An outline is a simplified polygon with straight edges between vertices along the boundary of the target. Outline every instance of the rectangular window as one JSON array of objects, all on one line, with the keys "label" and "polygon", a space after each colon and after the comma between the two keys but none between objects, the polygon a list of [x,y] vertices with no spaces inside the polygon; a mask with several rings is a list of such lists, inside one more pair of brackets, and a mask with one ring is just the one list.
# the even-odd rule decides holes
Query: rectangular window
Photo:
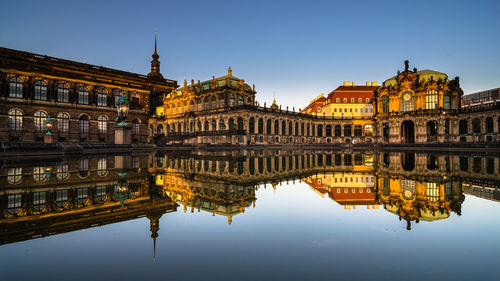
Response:
[{"label": "rectangular window", "polygon": [[358,103],[362,103],[362,98],[358,98]]},{"label": "rectangular window", "polygon": [[105,94],[98,94],[97,99],[97,106],[104,107],[108,106],[107,105],[107,95]]}]

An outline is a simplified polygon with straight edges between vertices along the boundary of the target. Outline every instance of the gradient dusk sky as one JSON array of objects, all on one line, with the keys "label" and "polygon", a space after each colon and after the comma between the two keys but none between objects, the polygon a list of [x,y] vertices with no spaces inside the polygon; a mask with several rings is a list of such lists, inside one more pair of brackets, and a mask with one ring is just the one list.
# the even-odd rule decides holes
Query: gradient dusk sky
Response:
[{"label": "gradient dusk sky", "polygon": [[163,76],[177,81],[181,86],[184,80],[205,80],[226,74],[228,66],[232,67],[234,76],[245,79],[247,83],[256,85],[257,101],[270,103],[274,96],[279,104],[302,108],[312,99],[321,93],[327,94],[345,81],[356,81],[359,85],[369,81],[382,82],[404,68],[403,60],[410,60],[410,68],[431,69],[447,73],[450,78],[460,75],[462,88],[466,94],[482,90],[500,87],[500,1],[259,1],[18,1],[4,1],[0,18],[0,46],[144,74],[149,72],[154,40],[154,31],[158,29],[158,48]]}]

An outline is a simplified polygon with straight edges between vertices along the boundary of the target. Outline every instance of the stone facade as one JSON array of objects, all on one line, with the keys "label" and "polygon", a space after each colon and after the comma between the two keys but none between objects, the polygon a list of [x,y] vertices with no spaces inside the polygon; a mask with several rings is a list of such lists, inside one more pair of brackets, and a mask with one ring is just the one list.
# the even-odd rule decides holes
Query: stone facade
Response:
[{"label": "stone facade", "polygon": [[133,141],[139,143],[146,143],[148,134],[147,121],[150,115],[150,105],[156,102],[150,99],[156,97],[158,92],[168,92],[177,87],[176,82],[153,75],[146,76],[87,64],[3,48],[0,48],[0,141],[42,142],[45,131],[45,120],[49,115],[54,122],[52,131],[54,142],[95,142],[112,143],[114,139],[114,129],[116,116],[115,99],[124,94],[131,102],[128,120],[132,127]]}]

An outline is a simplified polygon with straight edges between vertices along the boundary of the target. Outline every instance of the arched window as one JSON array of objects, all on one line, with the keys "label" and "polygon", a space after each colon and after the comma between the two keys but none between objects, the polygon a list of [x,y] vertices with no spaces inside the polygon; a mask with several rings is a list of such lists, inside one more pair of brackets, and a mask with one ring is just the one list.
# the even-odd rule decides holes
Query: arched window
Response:
[{"label": "arched window", "polygon": [[212,119],[211,124],[212,122],[212,131],[216,131],[217,129],[217,123],[215,119]]},{"label": "arched window", "polygon": [[165,134],[163,124],[162,126],[161,124],[157,126],[157,134],[159,135],[163,135]]},{"label": "arched window", "polygon": [[215,96],[212,96],[211,99],[211,108],[217,108],[217,101]]},{"label": "arched window", "polygon": [[238,131],[243,131],[244,129],[244,122],[242,117],[238,117],[237,121],[238,125],[237,123],[238,129],[237,127]]},{"label": "arched window", "polygon": [[196,128],[197,132],[201,132],[202,130],[202,126],[201,121],[197,121],[197,125]]},{"label": "arched window", "polygon": [[446,109],[451,109],[451,94],[448,92],[444,92],[443,101],[443,108]]},{"label": "arched window", "polygon": [[225,120],[221,119],[219,121],[219,130],[226,130],[226,126],[224,121]]},{"label": "arched window", "polygon": [[69,128],[69,114],[65,113],[60,113],[57,115],[58,125],[58,132],[61,133],[67,133]]},{"label": "arched window", "polygon": [[288,128],[288,135],[290,135],[291,137],[293,128],[292,126],[292,122],[290,121],[289,121]]},{"label": "arched window", "polygon": [[319,124],[317,126],[317,135],[318,137],[322,137],[323,135],[323,125]]},{"label": "arched window", "polygon": [[299,126],[297,121],[295,124],[295,128],[294,135],[297,136],[298,136],[299,130]]},{"label": "arched window", "polygon": [[108,118],[105,116],[102,115],[98,117],[98,130],[99,134],[106,134],[107,132],[107,126]]},{"label": "arched window", "polygon": [[45,122],[47,117],[47,113],[43,111],[36,111],[34,115],[34,128],[36,132],[41,132],[45,130]]},{"label": "arched window", "polygon": [[34,99],[39,100],[47,100],[47,86],[45,82],[41,80],[39,80],[35,82],[34,87]]},{"label": "arched window", "polygon": [[270,135],[272,131],[271,125],[272,123],[271,119],[267,119],[266,124],[266,134]]},{"label": "arched window", "polygon": [[45,181],[47,178],[45,172],[45,167],[38,166],[40,167],[34,167],[33,170],[33,176],[34,180],[38,182]]},{"label": "arched window", "polygon": [[79,88],[78,93],[78,104],[88,105],[89,103],[89,92],[87,88],[83,86]]},{"label": "arched window", "polygon": [[438,98],[438,92],[435,90],[431,90],[426,93],[425,98],[426,102],[425,107],[427,109],[436,109],[439,107]]},{"label": "arched window", "polygon": [[493,133],[494,130],[493,119],[492,117],[487,117],[485,121],[486,133]]},{"label": "arched window", "polygon": [[409,111],[413,111],[414,109],[414,102],[413,93],[411,92],[406,92],[402,94],[401,99],[401,111],[404,112]]},{"label": "arched window", "polygon": [[331,137],[332,135],[332,126],[330,125],[326,125],[326,135],[327,137]]},{"label": "arched window", "polygon": [[383,113],[388,113],[389,111],[389,97],[387,95],[383,95],[381,99],[380,112]]},{"label": "arched window", "polygon": [[231,117],[228,121],[229,130],[234,130],[235,128],[234,119],[232,118]]},{"label": "arched window", "polygon": [[476,119],[478,118],[474,119],[473,118],[472,125],[473,133],[479,134],[480,132],[481,134],[481,123],[480,119]]},{"label": "arched window", "polygon": [[232,95],[231,93],[230,98],[229,106],[233,107],[235,104],[235,97],[233,93]]},{"label": "arched window", "polygon": [[354,128],[354,136],[358,137],[362,136],[362,129],[361,125],[355,125]]},{"label": "arched window", "polygon": [[261,118],[259,118],[258,123],[258,134],[263,134],[263,119]]},{"label": "arched window", "polygon": [[390,134],[390,127],[388,123],[383,123],[382,126],[382,130],[383,130],[382,134],[385,139],[388,139]]},{"label": "arched window", "polygon": [[460,135],[464,135],[468,133],[468,124],[467,120],[460,120],[459,123],[459,133]]},{"label": "arched window", "polygon": [[285,136],[286,134],[286,122],[284,121],[282,121],[281,132],[282,130],[282,135]]},{"label": "arched window", "polygon": [[66,103],[69,102],[69,87],[64,83],[62,83],[57,86],[57,101],[60,102]]},{"label": "arched window", "polygon": [[207,97],[205,97],[204,102],[204,110],[208,110],[210,106],[209,102],[209,98]]},{"label": "arched window", "polygon": [[277,120],[275,120],[274,125],[274,134],[278,135],[279,133],[279,121]]},{"label": "arched window", "polygon": [[8,170],[8,175],[7,179],[10,184],[17,184],[21,182],[22,178],[22,168],[12,168]]},{"label": "arched window", "polygon": [[8,121],[9,131],[21,131],[23,128],[23,112],[19,109],[11,109],[8,113],[9,117]]},{"label": "arched window", "polygon": [[15,76],[17,77],[12,77],[9,81],[9,97],[14,98],[23,98],[23,84],[22,80],[19,77]]},{"label": "arched window", "polygon": [[132,122],[132,134],[137,135],[140,133],[140,123],[138,119],[134,119]]},{"label": "arched window", "polygon": [[344,128],[344,136],[346,137],[350,137],[352,134],[351,129],[351,125],[345,125]]},{"label": "arched window", "polygon": [[86,115],[82,115],[79,119],[79,133],[81,134],[85,134],[89,132],[89,117]]},{"label": "arched window", "polygon": [[254,132],[255,134],[255,122],[254,117],[250,117],[249,122],[249,133],[253,134]]},{"label": "arched window", "polygon": [[100,176],[105,176],[107,173],[107,159],[103,157],[104,158],[99,158],[97,168],[97,174]]},{"label": "arched window", "polygon": [[339,125],[335,125],[334,130],[335,137],[341,137],[341,126]]},{"label": "arched window", "polygon": [[100,88],[97,91],[97,106],[106,107],[107,105],[107,94],[105,90],[106,89]]},{"label": "arched window", "polygon": [[239,96],[238,99],[238,105],[243,105],[244,104],[244,100],[242,96]]},{"label": "arched window", "polygon": [[219,107],[224,107],[225,105],[225,99],[224,94],[220,94],[218,97]]},{"label": "arched window", "polygon": [[[204,131],[209,131],[210,127],[209,129],[209,124],[208,120],[205,120],[204,123]],[[216,127],[212,126],[212,130],[215,130],[215,128]]]},{"label": "arched window", "polygon": [[370,124],[366,124],[364,127],[364,132],[365,136],[372,136],[373,134],[373,126]]}]

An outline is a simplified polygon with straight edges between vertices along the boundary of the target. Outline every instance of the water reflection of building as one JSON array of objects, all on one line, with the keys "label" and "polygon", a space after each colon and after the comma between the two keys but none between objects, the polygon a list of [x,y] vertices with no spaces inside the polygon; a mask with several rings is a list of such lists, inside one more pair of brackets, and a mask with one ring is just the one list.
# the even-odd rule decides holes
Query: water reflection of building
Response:
[{"label": "water reflection of building", "polygon": [[75,161],[39,162],[36,167],[14,163],[9,163],[7,168],[0,170],[0,181],[3,187],[0,191],[0,244],[10,243],[20,241],[125,221],[146,216],[151,220],[152,238],[156,240],[160,215],[176,210],[176,204],[161,192],[150,187],[147,169],[141,169],[141,163],[145,166],[146,157],[130,157],[132,168],[123,178],[127,181],[126,190],[118,191],[116,186],[120,181],[119,171],[111,168],[115,165],[115,157],[81,158]]}]

